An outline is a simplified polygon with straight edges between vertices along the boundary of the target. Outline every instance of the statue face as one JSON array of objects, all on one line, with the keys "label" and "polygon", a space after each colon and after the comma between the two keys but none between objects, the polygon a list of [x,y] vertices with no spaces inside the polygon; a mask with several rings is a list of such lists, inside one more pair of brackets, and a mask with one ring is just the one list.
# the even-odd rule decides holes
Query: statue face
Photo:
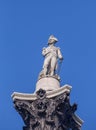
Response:
[{"label": "statue face", "polygon": [[55,39],[50,39],[49,44],[48,42],[49,45],[54,44],[58,41],[53,40]]}]

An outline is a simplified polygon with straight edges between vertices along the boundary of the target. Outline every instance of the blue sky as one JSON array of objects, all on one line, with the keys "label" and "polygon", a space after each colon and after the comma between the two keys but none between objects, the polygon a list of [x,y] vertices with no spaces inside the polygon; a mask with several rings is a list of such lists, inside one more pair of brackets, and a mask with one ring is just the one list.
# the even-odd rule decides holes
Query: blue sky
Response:
[{"label": "blue sky", "polygon": [[36,82],[38,77],[38,75],[42,68],[43,60],[44,60],[41,54],[41,51],[44,46],[47,46],[47,41],[50,35],[53,34],[57,37],[59,41],[57,44],[61,49],[64,59],[61,69],[60,75],[61,79],[61,87],[65,84],[72,85],[71,98],[71,103],[72,105],[75,101],[78,105],[78,109],[76,113],[84,120],[84,123],[81,130],[96,130],[96,100],[95,102],[96,96],[96,1],[94,0],[42,0],[0,0],[0,130],[22,130],[23,122],[21,118],[18,114],[13,107],[12,99],[11,98],[11,94],[15,91],[23,93],[33,93],[35,89]]}]

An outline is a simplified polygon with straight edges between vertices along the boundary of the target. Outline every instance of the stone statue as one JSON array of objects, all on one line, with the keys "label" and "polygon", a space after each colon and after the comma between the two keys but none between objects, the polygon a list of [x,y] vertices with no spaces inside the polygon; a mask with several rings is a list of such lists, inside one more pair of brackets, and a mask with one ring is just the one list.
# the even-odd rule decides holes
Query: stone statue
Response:
[{"label": "stone statue", "polygon": [[43,48],[42,53],[42,54],[45,58],[43,66],[43,69],[41,73],[40,72],[41,76],[43,73],[43,76],[49,75],[50,76],[54,76],[56,73],[58,61],[59,58],[62,62],[63,58],[63,57],[61,53],[60,48],[56,47],[55,45],[58,40],[57,38],[52,35],[51,35],[48,40],[48,47],[44,48],[46,47]]}]

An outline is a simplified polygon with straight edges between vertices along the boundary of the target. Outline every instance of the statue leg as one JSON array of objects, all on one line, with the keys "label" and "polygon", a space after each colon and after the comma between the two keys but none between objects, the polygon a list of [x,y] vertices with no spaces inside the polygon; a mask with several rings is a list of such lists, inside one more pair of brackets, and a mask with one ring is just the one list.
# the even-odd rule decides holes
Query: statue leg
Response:
[{"label": "statue leg", "polygon": [[51,60],[51,64],[50,75],[53,76],[54,75],[57,63],[57,59],[54,55]]},{"label": "statue leg", "polygon": [[44,75],[48,75],[47,74],[49,70],[48,69],[48,67],[50,63],[51,58],[50,57],[46,57],[44,61],[43,70],[44,71]]}]

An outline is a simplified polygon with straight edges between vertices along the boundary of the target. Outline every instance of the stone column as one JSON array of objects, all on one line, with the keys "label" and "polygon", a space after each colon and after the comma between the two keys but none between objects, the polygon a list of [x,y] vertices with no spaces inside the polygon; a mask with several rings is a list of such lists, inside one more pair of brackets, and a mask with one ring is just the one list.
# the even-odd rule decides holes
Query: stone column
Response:
[{"label": "stone column", "polygon": [[[23,128],[23,130],[81,130],[81,126],[83,122],[75,113],[75,112],[77,109],[77,104],[74,103],[72,106],[70,103],[70,94],[71,86],[67,85],[66,85],[62,87],[60,85],[60,78],[59,74],[63,57],[61,53],[60,48],[55,46],[56,42],[58,41],[57,38],[52,35],[51,35],[48,40],[48,47],[44,47],[42,51],[42,53],[44,57],[44,63],[42,69],[42,70],[39,75],[38,80],[36,84],[36,90],[34,94],[14,93],[12,95],[13,100],[15,108],[22,118],[25,124],[25,125]],[[60,64],[58,64],[58,59],[60,62]]]},{"label": "stone column", "polygon": [[25,124],[25,125],[23,128],[23,130],[71,130],[81,130],[81,126],[83,122],[75,113],[75,112],[77,109],[77,104],[70,105],[70,92],[71,88],[69,85],[65,85],[65,86],[53,91],[49,92],[46,91],[41,88],[35,93],[33,94],[29,94],[13,93],[12,97],[14,102],[14,106],[15,108],[18,112],[22,118]]}]

